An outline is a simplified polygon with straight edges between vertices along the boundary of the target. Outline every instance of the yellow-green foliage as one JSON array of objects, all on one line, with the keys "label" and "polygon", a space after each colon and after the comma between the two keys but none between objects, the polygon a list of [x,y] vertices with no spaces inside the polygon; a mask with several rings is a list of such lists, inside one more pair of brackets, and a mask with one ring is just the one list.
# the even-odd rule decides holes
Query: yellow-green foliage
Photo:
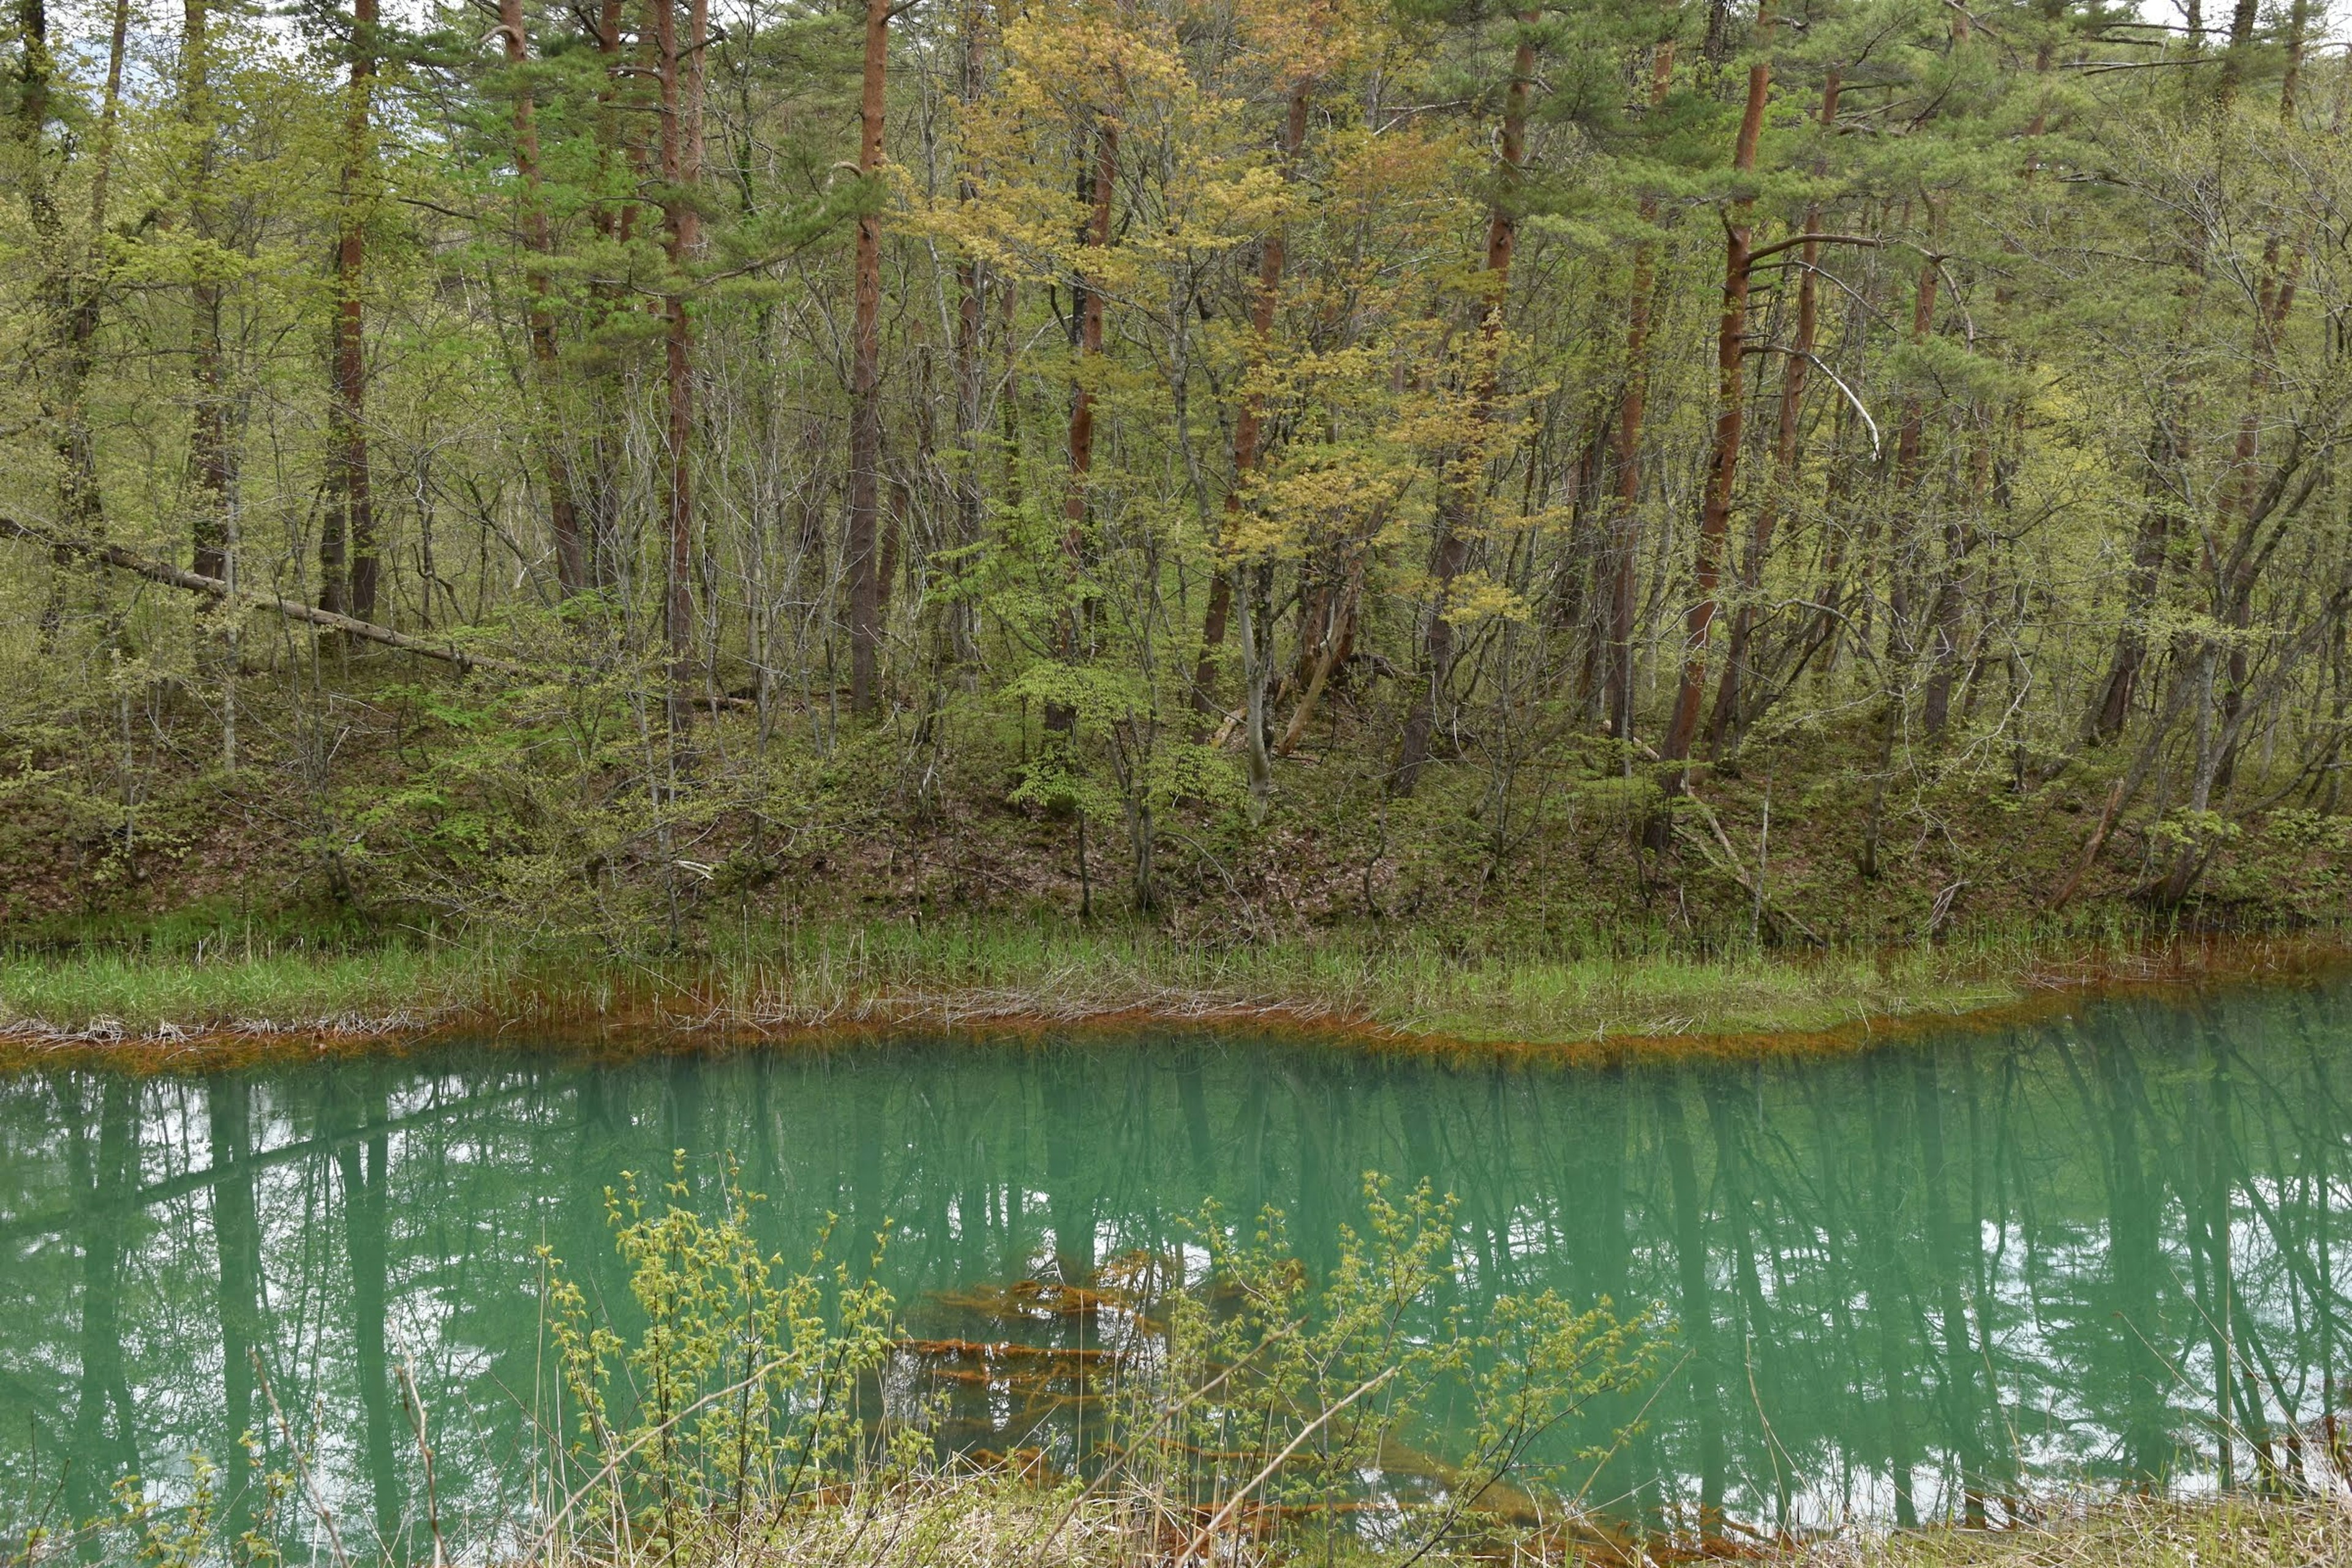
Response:
[{"label": "yellow-green foliage", "polygon": [[[894,1353],[894,1302],[887,1292],[845,1261],[828,1263],[821,1249],[795,1272],[761,1250],[751,1229],[750,1202],[730,1172],[712,1216],[694,1208],[682,1151],[669,1181],[650,1195],[635,1174],[606,1203],[643,1329],[631,1345],[548,1253],[550,1325],[568,1408],[549,1479],[558,1502],[542,1526],[547,1542],[625,1559],[651,1547],[684,1554],[717,1522],[765,1517],[847,1479],[886,1485],[905,1469],[887,1415],[864,1407],[860,1388]],[[879,1435],[879,1450],[868,1447],[869,1427]]]}]

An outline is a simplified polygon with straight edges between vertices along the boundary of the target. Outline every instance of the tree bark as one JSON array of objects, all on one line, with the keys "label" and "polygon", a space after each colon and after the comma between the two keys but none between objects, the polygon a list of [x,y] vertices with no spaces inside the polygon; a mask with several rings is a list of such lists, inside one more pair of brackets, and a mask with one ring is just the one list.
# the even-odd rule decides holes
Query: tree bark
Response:
[{"label": "tree bark", "polygon": [[537,438],[549,492],[551,527],[556,552],[559,589],[567,597],[587,586],[587,569],[568,454],[551,418],[551,401],[555,393],[559,373],[558,343],[549,303],[550,281],[544,260],[552,253],[552,240],[543,199],[533,91],[522,73],[528,63],[527,28],[520,0],[499,0],[506,60],[514,75],[512,121],[517,168],[523,183],[522,231],[533,259],[526,273],[528,336],[537,395]]},{"label": "tree bark", "polygon": [[[1742,684],[1746,677],[1755,618],[1754,602],[1777,523],[1779,509],[1796,473],[1801,443],[1802,409],[1818,331],[1818,240],[1809,239],[1801,247],[1796,326],[1793,340],[1786,354],[1776,424],[1772,470],[1757,506],[1740,576],[1741,602],[1733,617],[1710,726],[1710,748],[1717,755],[1737,743],[1741,722]],[[1825,135],[1834,131],[1841,84],[1840,69],[1832,65],[1825,74],[1818,121]],[[1802,233],[1819,233],[1822,209],[1817,201],[1806,207]]]},{"label": "tree bark", "polygon": [[[1438,701],[1450,682],[1456,639],[1447,604],[1454,584],[1468,563],[1470,526],[1483,489],[1483,474],[1454,471],[1466,463],[1482,469],[1466,453],[1444,465],[1429,572],[1433,589],[1423,632],[1420,665],[1387,787],[1393,796],[1409,797],[1428,761]],[[1526,119],[1535,71],[1537,10],[1517,13],[1518,33],[1501,124],[1499,184],[1490,212],[1486,267],[1488,298],[1480,319],[1481,355],[1471,401],[1472,424],[1481,427],[1492,420],[1499,379],[1498,353],[1517,235],[1517,200],[1524,177]]]},{"label": "tree bark", "polygon": [[[1715,619],[1745,414],[1743,373],[1752,237],[1749,202],[1738,200],[1727,222],[1726,260],[1717,341],[1717,411],[1702,505],[1694,569],[1694,598],[1685,616],[1684,664],[1675,710],[1659,755],[1671,763],[1686,760],[1696,731],[1707,663],[1708,640]],[[1769,62],[1759,61],[1749,68],[1747,101],[1734,149],[1733,170],[1739,176],[1753,171],[1770,76]],[[1687,770],[1678,770],[1669,788],[1679,792]],[[1770,23],[1768,16],[1759,18],[1759,28],[1769,41]]]},{"label": "tree bark", "polygon": [[[77,394],[73,411],[71,463],[81,519],[94,524],[101,514],[94,446],[81,396],[93,365],[93,350],[106,264],[104,238],[116,142],[129,18],[129,0],[116,0],[112,9],[89,213],[89,240],[88,272],[76,295],[70,337],[73,384]],[[76,521],[75,509],[68,508],[67,521]]]},{"label": "tree bark", "polygon": [[2158,595],[2163,563],[2168,550],[2175,507],[2167,482],[2186,455],[2176,420],[2160,413],[2150,431],[2144,509],[2134,539],[2131,561],[2126,578],[2123,615],[2113,658],[2085,731],[2086,742],[2100,746],[2116,738],[2126,724],[2148,650],[2145,622]]},{"label": "tree bark", "polygon": [[[223,384],[222,293],[219,284],[205,278],[192,284],[191,395],[192,405],[190,472],[195,492],[191,531],[195,572],[209,578],[227,576],[227,498],[230,472]],[[209,87],[209,0],[184,0],[181,77],[182,115],[191,132],[192,150],[186,175],[188,227],[198,240],[214,239],[215,223],[210,189],[215,152]]]},{"label": "tree bark", "polygon": [[[1065,526],[1061,542],[1065,581],[1074,595],[1085,568],[1091,473],[1095,441],[1095,401],[1085,363],[1099,357],[1103,349],[1104,300],[1082,266],[1075,274],[1072,326],[1079,365],[1067,432],[1069,481],[1064,505]],[[1095,132],[1095,156],[1084,186],[1088,214],[1083,238],[1087,250],[1098,252],[1108,247],[1119,165],[1119,124],[1109,110],[1098,109]],[[1074,666],[1083,655],[1079,606],[1074,600],[1064,605],[1057,618],[1058,654]],[[1048,704],[1045,715],[1047,728],[1066,736],[1076,731],[1076,711],[1066,703]]]},{"label": "tree bark", "polygon": [[34,379],[40,411],[58,465],[58,495],[61,524],[79,531],[95,530],[100,512],[94,454],[85,397],[99,300],[97,268],[103,256],[99,235],[128,17],[118,0],[112,32],[98,168],[93,184],[91,235],[87,251],[67,233],[51,170],[47,130],[54,112],[54,58],[44,0],[18,0],[19,49],[15,130],[19,149],[18,177],[41,267],[36,289],[44,340]]},{"label": "tree bark", "polygon": [[[2240,541],[2248,540],[2259,490],[2256,481],[2263,415],[2278,375],[2278,334],[2291,311],[2308,241],[2299,233],[2290,255],[2282,261],[2280,237],[2275,229],[2266,236],[2257,286],[2246,394],[2223,497],[2223,533],[2234,531]],[[2242,546],[2231,552],[2232,569],[2221,595],[2223,626],[2242,633],[2251,625],[2252,595],[2259,569]],[[2227,732],[2235,737],[2249,683],[2250,668],[2246,639],[2232,637],[2226,662],[2227,679],[2221,714]],[[2292,121],[2308,14],[2307,0],[2298,0],[2290,15],[2286,72],[2278,110],[2283,121]],[[2221,757],[2214,788],[2226,795],[2234,778],[2238,752],[2233,741]]]},{"label": "tree bark", "polygon": [[[848,574],[852,711],[862,718],[877,711],[880,604],[877,551],[882,423],[879,390],[880,219],[870,206],[858,217],[855,250],[849,498],[844,561]],[[887,43],[890,0],[867,0],[865,17],[858,174],[869,183],[877,176],[882,160]]]},{"label": "tree bark", "polygon": [[345,114],[337,261],[332,383],[328,421],[330,457],[336,495],[320,541],[320,608],[373,621],[379,571],[365,426],[366,377],[362,293],[365,274],[368,198],[364,187],[371,158],[372,95],[376,68],[378,12],[376,0],[352,0],[352,30]]},{"label": "tree bark", "polygon": [[103,230],[128,23],[128,0],[115,0],[89,206],[89,230],[86,247],[67,235],[47,164],[47,128],[51,114],[54,62],[47,33],[47,15],[42,0],[19,0],[20,47],[17,131],[22,156],[21,183],[43,267],[37,292],[55,357],[37,378],[40,405],[58,464],[59,521],[69,530],[96,531],[102,511],[86,397],[102,292]]},{"label": "tree bark", "polygon": [[[1891,780],[1897,741],[1907,703],[1907,683],[1913,658],[1910,574],[1904,556],[1915,534],[1916,475],[1924,439],[1924,407],[1916,392],[1906,398],[1898,430],[1894,468],[1895,535],[1890,539],[1887,566],[1888,620],[1884,667],[1893,673],[1885,694],[1885,705],[1858,864],[1864,880],[1876,878],[1885,798]],[[1923,344],[1930,335],[1939,281],[1938,258],[1931,252],[1922,257],[1915,291],[1912,342]],[[1931,210],[1931,237],[1936,228]]]},{"label": "tree bark", "polygon": [[[1628,300],[1626,377],[1612,439],[1617,489],[1611,530],[1609,582],[1607,595],[1608,642],[1606,708],[1611,731],[1619,744],[1621,771],[1629,777],[1633,770],[1635,702],[1634,618],[1641,531],[1638,510],[1641,488],[1640,443],[1646,405],[1656,247],[1646,236],[1636,247]],[[1672,39],[1660,43],[1653,59],[1651,105],[1661,106],[1670,86],[1675,47]],[[1654,197],[1644,196],[1638,209],[1645,229],[1656,222],[1660,206]]]},{"label": "tree bark", "polygon": [[[987,270],[977,255],[967,251],[958,262],[959,299],[955,342],[956,431],[958,457],[962,466],[954,492],[958,549],[969,552],[979,544],[983,532],[984,494],[981,474],[985,377],[983,363]],[[985,39],[983,8],[976,0],[966,0],[960,21],[959,100],[968,115],[977,107],[982,92]],[[967,598],[959,598],[951,608],[950,649],[957,663],[968,666],[978,658],[976,606]],[[967,208],[980,197],[976,174],[967,151],[958,183],[958,203]]]},{"label": "tree bark", "polygon": [[[1255,388],[1245,390],[1235,413],[1233,443],[1234,479],[1223,499],[1223,521],[1218,537],[1211,541],[1215,567],[1203,624],[1202,643],[1192,682],[1194,707],[1203,715],[1217,711],[1213,691],[1218,658],[1226,637],[1235,576],[1243,568],[1224,562],[1222,555],[1235,530],[1243,509],[1242,491],[1261,458],[1262,405]],[[1246,374],[1264,362],[1272,337],[1287,258],[1286,226],[1278,223],[1265,236],[1260,253],[1256,291],[1251,305],[1252,351]],[[1303,79],[1293,84],[1278,150],[1286,177],[1291,176],[1304,140],[1312,81]]]},{"label": "tree bark", "polygon": [[665,248],[671,270],[664,306],[667,490],[664,624],[668,661],[667,725],[673,733],[681,733],[690,725],[692,689],[692,491],[693,376],[691,331],[686,306],[687,269],[699,241],[698,216],[692,204],[692,188],[699,180],[699,132],[689,127],[699,122],[698,66],[689,73],[686,55],[700,58],[707,25],[706,0],[692,0],[687,49],[680,51],[675,0],[653,0],[659,91]]}]

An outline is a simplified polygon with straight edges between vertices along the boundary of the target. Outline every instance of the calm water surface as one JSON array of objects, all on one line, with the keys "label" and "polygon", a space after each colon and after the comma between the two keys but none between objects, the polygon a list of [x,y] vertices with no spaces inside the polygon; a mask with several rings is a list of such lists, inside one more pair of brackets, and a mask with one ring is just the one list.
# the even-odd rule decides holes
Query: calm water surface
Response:
[{"label": "calm water surface", "polygon": [[[1278,1205],[1312,1268],[1374,1170],[1458,1196],[1457,1287],[1470,1297],[1537,1289],[1662,1306],[1683,1325],[1643,1427],[1595,1484],[1622,1510],[1669,1517],[1709,1502],[1758,1524],[1956,1513],[1967,1475],[1998,1497],[2040,1479],[2201,1487],[2252,1479],[2264,1462],[2319,1471],[2336,1416],[2352,1264],[2352,988],[2094,1006],[2072,1020],[1820,1060],[1596,1070],[1378,1058],[1224,1034],[1021,1047],[943,1043],[651,1058],[617,1067],[502,1045],[206,1077],[127,1078],[68,1071],[0,1079],[0,1540],[43,1514],[92,1512],[119,1475],[184,1486],[190,1457],[270,1422],[250,1352],[339,1503],[382,1521],[415,1516],[421,1486],[399,1388],[405,1365],[437,1428],[444,1514],[473,1539],[520,1512],[541,1372],[540,1246],[573,1263],[601,1300],[625,1298],[604,1217],[604,1191],[625,1170],[663,1172],[678,1148],[708,1193],[724,1155],[767,1196],[757,1223],[786,1258],[803,1257],[831,1213],[854,1235],[896,1227],[882,1269],[916,1335],[1064,1343],[1084,1322],[990,1315],[961,1292],[1027,1279],[1083,1279],[1122,1254],[1174,1250],[1207,1198],[1236,1215]],[[1069,1440],[1025,1400],[1000,1397],[957,1404],[942,1440],[994,1452]]]}]

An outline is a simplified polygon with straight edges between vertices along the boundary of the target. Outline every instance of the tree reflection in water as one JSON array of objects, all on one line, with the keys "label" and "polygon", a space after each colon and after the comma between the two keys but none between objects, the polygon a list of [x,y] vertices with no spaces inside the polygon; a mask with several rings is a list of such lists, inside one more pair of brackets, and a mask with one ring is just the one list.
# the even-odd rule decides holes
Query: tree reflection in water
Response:
[{"label": "tree reflection in water", "polygon": [[[1543,1289],[1665,1308],[1682,1326],[1643,1426],[1591,1466],[1591,1497],[1633,1518],[1797,1525],[1845,1517],[1998,1519],[2047,1478],[2138,1487],[2278,1483],[2334,1467],[2352,1195],[2346,1186],[2352,1042],[2342,990],[2244,993],[2193,1007],[2116,1004],[2066,1023],[1836,1058],[1565,1070],[1484,1060],[1423,1061],[1234,1037],[989,1047],[966,1042],[663,1058],[615,1068],[503,1047],[187,1079],[35,1073],[0,1081],[0,1523],[12,1539],[42,1514],[97,1512],[126,1473],[169,1494],[199,1450],[221,1465],[227,1518],[247,1518],[247,1434],[263,1464],[287,1463],[258,1375],[351,1529],[415,1556],[421,1489],[403,1393],[410,1378],[432,1414],[446,1531],[478,1543],[523,1517],[541,1391],[538,1247],[548,1246],[627,1332],[628,1304],[604,1215],[604,1187],[687,1149],[708,1192],[722,1154],[765,1196],[762,1241],[796,1266],[836,1215],[835,1255],[862,1258],[887,1223],[882,1267],[914,1335],[937,1342],[942,1443],[1072,1461],[1085,1407],[1075,1372],[1115,1328],[1087,1284],[1185,1245],[1182,1222],[1213,1197],[1230,1219],[1279,1205],[1310,1269],[1328,1262],[1369,1170],[1459,1196],[1454,1289],[1467,1299]],[[1643,1406],[1613,1402],[1563,1443],[1591,1442]]]}]

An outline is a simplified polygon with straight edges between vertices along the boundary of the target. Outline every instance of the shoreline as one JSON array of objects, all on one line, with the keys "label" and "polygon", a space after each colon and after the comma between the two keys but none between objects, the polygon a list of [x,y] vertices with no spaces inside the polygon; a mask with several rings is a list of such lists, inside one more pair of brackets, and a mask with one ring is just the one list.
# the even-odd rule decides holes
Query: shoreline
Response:
[{"label": "shoreline", "polygon": [[[72,960],[49,962],[48,1016],[19,1008],[12,990],[0,988],[0,1072],[67,1065],[148,1073],[211,1070],[325,1056],[396,1055],[465,1041],[509,1040],[617,1060],[668,1052],[874,1046],[921,1036],[990,1044],[1063,1037],[1106,1044],[1155,1032],[1247,1031],[1327,1048],[1591,1068],[1631,1062],[1842,1055],[1941,1032],[1977,1032],[2042,1023],[2088,1004],[2141,996],[2191,996],[2249,985],[2313,984],[2352,969],[2352,942],[2335,935],[2187,936],[2116,950],[2017,950],[2004,969],[1963,953],[1954,973],[1921,975],[1947,954],[1934,948],[1889,950],[1834,963],[1819,956],[1578,960],[1615,985],[1631,1008],[1628,1028],[1564,1014],[1550,1033],[1511,1027],[1515,1009],[1467,1000],[1417,1017],[1389,997],[1135,984],[1132,976],[1054,973],[1027,986],[887,985],[839,989],[811,1001],[807,975],[765,971],[750,978],[705,963],[667,971],[611,963],[570,994],[521,971],[444,976],[445,995],[374,1010],[361,1005],[268,1015],[222,1005],[140,1021],[69,1006]],[[1727,1002],[1716,1016],[1639,1017],[1660,971],[1709,976]],[[1753,1006],[1731,1000],[1744,984],[1820,976],[1832,981],[1758,1027]],[[1469,968],[1491,998],[1563,961],[1502,955]],[[127,965],[203,994],[206,964],[171,955],[137,957]],[[1857,982],[1857,961],[1888,975],[1882,986]],[[237,961],[213,959],[215,973],[234,978]],[[312,961],[373,969],[367,957]],[[18,957],[0,984],[38,962]]]}]

